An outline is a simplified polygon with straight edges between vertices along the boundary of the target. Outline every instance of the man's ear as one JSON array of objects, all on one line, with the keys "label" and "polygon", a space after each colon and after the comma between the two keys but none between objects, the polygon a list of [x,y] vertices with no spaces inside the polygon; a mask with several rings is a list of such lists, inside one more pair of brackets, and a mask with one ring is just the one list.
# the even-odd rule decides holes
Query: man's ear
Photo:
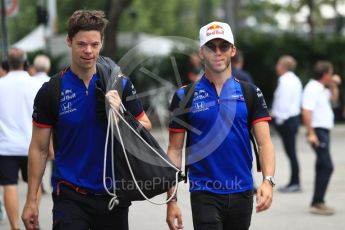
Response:
[{"label": "man's ear", "polygon": [[201,61],[203,62],[204,60],[203,47],[200,47],[198,55]]},{"label": "man's ear", "polygon": [[231,52],[231,57],[234,57],[235,56],[237,52],[237,48],[234,46],[233,45]]},{"label": "man's ear", "polygon": [[71,47],[72,43],[72,39],[68,36],[66,38],[66,42],[69,47]]},{"label": "man's ear", "polygon": [[104,46],[104,38],[102,38],[101,43],[100,53],[101,51],[102,53]]}]

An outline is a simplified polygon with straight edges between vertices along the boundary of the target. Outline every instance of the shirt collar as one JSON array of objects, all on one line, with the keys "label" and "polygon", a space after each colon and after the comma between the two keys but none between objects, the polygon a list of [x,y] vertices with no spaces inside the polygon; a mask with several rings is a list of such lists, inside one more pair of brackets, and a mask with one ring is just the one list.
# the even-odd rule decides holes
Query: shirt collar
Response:
[{"label": "shirt collar", "polygon": [[313,79],[310,79],[310,83],[311,82],[319,87],[324,89],[325,87],[326,89],[325,85],[324,85],[317,80]]},{"label": "shirt collar", "polygon": [[[205,74],[201,77],[200,81],[202,81],[202,82],[210,85],[214,85],[205,75]],[[225,82],[224,85],[228,84],[228,83],[233,81],[234,79],[235,78],[231,75]]]}]

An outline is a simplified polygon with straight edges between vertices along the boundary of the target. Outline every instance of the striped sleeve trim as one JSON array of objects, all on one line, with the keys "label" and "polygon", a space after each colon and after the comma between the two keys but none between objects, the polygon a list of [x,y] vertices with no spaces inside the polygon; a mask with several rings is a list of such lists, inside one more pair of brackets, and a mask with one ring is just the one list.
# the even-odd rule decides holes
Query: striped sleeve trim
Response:
[{"label": "striped sleeve trim", "polygon": [[174,128],[169,128],[169,130],[170,132],[183,133],[187,130],[184,129],[180,129]]},{"label": "striped sleeve trim", "polygon": [[138,120],[144,116],[145,115],[145,111],[142,111],[140,114],[135,117],[137,120]]},{"label": "striped sleeve trim", "polygon": [[34,121],[32,123],[36,126],[42,128],[53,128],[53,126],[51,125],[42,124]]},{"label": "striped sleeve trim", "polygon": [[252,124],[253,125],[260,122],[265,121],[270,121],[273,119],[270,117],[262,117],[264,118],[260,118],[253,121]]}]

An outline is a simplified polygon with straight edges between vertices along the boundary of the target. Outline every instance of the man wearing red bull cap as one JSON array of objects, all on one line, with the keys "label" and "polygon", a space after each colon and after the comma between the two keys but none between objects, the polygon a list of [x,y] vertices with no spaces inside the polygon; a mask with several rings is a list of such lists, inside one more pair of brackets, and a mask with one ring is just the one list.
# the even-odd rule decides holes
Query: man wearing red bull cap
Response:
[{"label": "man wearing red bull cap", "polygon": [[[239,81],[232,76],[231,67],[231,58],[237,53],[232,32],[229,24],[218,22],[213,22],[200,29],[200,47],[199,54],[205,66],[205,74],[194,85],[192,94],[188,93],[183,87],[177,90],[171,102],[170,109],[173,115],[169,125],[169,140],[168,155],[177,166],[181,157],[185,135],[187,132],[186,152],[188,153],[186,161],[189,166],[188,175],[190,186],[194,230],[221,230],[236,229],[241,230],[248,229],[250,225],[253,206],[253,180],[251,171],[253,158],[250,144],[249,127],[253,127],[253,132],[259,147],[260,162],[262,167],[263,180],[256,193],[256,211],[260,212],[269,208],[272,202],[275,165],[275,157],[270,135],[268,122],[271,118],[268,112],[266,104],[260,89],[250,83],[249,89],[253,97],[252,106],[247,110],[246,100]],[[183,229],[181,209],[177,206],[177,196],[168,203],[167,210],[167,222],[171,230]],[[190,108],[185,113],[177,112],[183,110],[184,96],[192,95]],[[167,196],[171,196],[173,190],[170,190]]]}]

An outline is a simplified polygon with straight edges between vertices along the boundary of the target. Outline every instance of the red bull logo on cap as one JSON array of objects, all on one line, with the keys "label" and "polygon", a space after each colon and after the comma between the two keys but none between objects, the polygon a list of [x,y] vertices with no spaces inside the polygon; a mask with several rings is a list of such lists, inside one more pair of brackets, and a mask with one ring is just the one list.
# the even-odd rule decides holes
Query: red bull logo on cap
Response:
[{"label": "red bull logo on cap", "polygon": [[224,30],[223,27],[218,24],[213,24],[207,28],[206,32],[206,36],[208,36],[218,34],[224,34]]}]

